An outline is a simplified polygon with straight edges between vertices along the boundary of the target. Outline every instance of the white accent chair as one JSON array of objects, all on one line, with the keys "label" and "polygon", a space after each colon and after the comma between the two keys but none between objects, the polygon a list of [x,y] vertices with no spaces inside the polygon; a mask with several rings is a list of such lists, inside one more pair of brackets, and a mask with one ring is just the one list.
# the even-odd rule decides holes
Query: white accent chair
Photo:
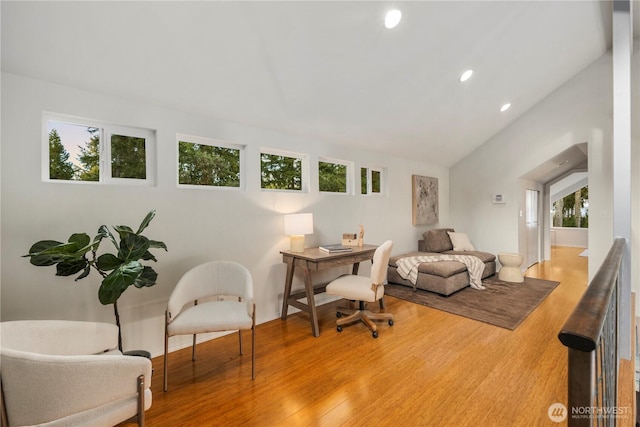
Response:
[{"label": "white accent chair", "polygon": [[138,426],[144,426],[144,411],[151,407],[152,395],[150,388],[152,369],[151,361],[145,357],[124,356],[118,350],[118,328],[112,324],[91,322],[56,320],[25,320],[0,322],[0,339],[3,426],[112,426],[137,416]]},{"label": "white accent chair", "polygon": [[255,309],[252,278],[247,268],[240,264],[229,261],[213,261],[194,267],[183,275],[170,296],[165,316],[164,380],[164,392],[168,389],[168,338],[177,335],[193,335],[192,360],[195,360],[196,334],[201,333],[231,331],[238,330],[240,354],[243,354],[242,339],[242,330],[252,330],[252,379],[255,379]]},{"label": "white accent chair", "polygon": [[[387,276],[387,267],[393,245],[392,241],[388,240],[377,248],[374,254],[370,277],[347,274],[339,277],[328,284],[326,288],[326,294],[341,296],[346,299],[360,302],[357,310],[347,307],[339,307],[336,314],[338,318],[336,322],[338,332],[342,332],[342,326],[360,320],[371,330],[374,338],[378,337],[377,327],[372,320],[387,320],[389,325],[393,326],[393,315],[382,311],[383,309],[382,299],[384,295],[384,282]],[[372,303],[380,300],[381,312],[374,313],[366,309],[365,302]]]}]

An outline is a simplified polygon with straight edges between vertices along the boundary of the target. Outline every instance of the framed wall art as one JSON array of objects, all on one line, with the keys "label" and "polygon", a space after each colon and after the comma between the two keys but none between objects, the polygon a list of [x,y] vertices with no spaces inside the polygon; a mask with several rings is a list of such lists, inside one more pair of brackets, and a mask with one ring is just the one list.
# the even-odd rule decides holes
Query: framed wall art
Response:
[{"label": "framed wall art", "polygon": [[430,225],[439,223],[438,212],[439,205],[438,190],[438,179],[436,178],[416,175],[412,175],[412,219],[413,225]]}]

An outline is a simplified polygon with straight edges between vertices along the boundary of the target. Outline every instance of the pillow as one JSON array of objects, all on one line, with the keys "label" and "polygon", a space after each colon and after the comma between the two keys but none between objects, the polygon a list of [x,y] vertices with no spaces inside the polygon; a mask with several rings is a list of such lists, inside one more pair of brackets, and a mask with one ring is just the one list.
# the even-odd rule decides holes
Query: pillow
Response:
[{"label": "pillow", "polygon": [[447,232],[450,238],[453,246],[453,251],[475,251],[475,249],[471,243],[466,233],[454,232]]},{"label": "pillow", "polygon": [[436,229],[428,230],[423,233],[423,238],[426,244],[426,251],[429,252],[439,253],[442,252],[452,250],[453,248],[451,240],[447,234],[447,232],[452,232],[456,230],[449,228],[443,228],[441,229]]}]

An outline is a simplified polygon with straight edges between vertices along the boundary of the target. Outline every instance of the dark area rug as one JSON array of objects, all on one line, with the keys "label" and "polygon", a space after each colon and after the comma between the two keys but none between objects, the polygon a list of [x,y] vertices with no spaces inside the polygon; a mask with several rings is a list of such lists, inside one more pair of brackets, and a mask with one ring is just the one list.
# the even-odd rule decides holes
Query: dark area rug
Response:
[{"label": "dark area rug", "polygon": [[513,330],[558,286],[559,282],[525,277],[524,283],[511,283],[498,280],[497,274],[483,280],[486,290],[477,290],[470,287],[465,288],[447,297],[434,293],[418,289],[415,293],[412,287],[401,285],[391,284],[385,285],[385,294],[405,300],[508,329]]}]

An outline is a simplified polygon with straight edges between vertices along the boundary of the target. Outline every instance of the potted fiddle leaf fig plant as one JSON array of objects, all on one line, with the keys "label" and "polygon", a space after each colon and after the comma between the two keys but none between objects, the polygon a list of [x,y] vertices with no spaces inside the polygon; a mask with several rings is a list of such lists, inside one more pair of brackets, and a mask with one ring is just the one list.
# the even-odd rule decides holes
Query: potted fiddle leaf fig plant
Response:
[{"label": "potted fiddle leaf fig plant", "polygon": [[[56,276],[70,276],[80,273],[75,279],[75,282],[88,276],[92,269],[102,276],[102,281],[98,291],[98,300],[104,305],[113,304],[115,319],[119,331],[118,344],[120,351],[122,351],[121,327],[117,304],[119,298],[129,286],[133,285],[137,288],[150,287],[156,284],[157,274],[153,268],[142,264],[142,261],[158,261],[149,249],[168,249],[163,242],[150,239],[141,234],[149,225],[155,214],[155,209],[146,215],[136,232],[128,226],[113,226],[114,233],[105,225],[100,226],[96,235],[92,241],[87,233],[73,233],[66,243],[52,240],[42,240],[32,245],[26,257],[30,257],[30,263],[36,266],[56,266]],[[107,252],[98,255],[98,250],[103,239],[110,240],[116,250],[112,253]]]}]

